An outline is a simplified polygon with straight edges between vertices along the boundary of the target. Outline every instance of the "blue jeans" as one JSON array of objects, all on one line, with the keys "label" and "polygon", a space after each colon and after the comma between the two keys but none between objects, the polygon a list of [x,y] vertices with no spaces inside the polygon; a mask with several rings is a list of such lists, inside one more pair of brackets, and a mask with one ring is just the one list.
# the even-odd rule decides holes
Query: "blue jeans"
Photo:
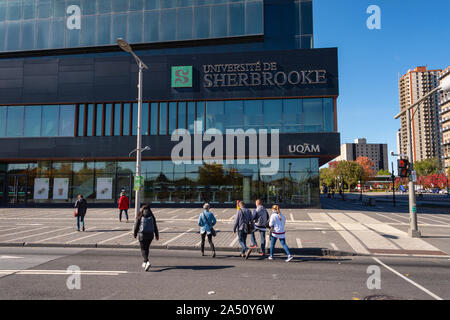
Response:
[{"label": "blue jeans", "polygon": [[247,237],[247,233],[246,233],[242,231],[238,231],[238,237],[240,245],[241,245],[243,255],[248,249],[246,243]]},{"label": "blue jeans", "polygon": [[[279,239],[282,246],[287,255],[290,256],[290,252],[288,247],[284,238],[281,238]],[[278,238],[271,236],[270,256],[273,256],[273,250],[275,246],[276,242]]]},{"label": "blue jeans", "polygon": [[122,212],[124,212],[126,216],[127,221],[129,219],[128,214],[128,210],[126,209],[122,209],[124,210],[120,210],[119,217],[120,222],[122,219]]},{"label": "blue jeans", "polygon": [[265,253],[265,231],[257,230],[255,232],[251,234],[251,237],[252,245],[256,246],[257,245],[256,240],[255,233],[258,232],[260,233],[260,239],[261,243],[260,248],[261,248],[261,252]]},{"label": "blue jeans", "polygon": [[81,224],[83,229],[85,228],[84,219],[84,215],[79,215],[75,218],[77,218],[77,229],[80,230],[80,222],[81,220]]}]

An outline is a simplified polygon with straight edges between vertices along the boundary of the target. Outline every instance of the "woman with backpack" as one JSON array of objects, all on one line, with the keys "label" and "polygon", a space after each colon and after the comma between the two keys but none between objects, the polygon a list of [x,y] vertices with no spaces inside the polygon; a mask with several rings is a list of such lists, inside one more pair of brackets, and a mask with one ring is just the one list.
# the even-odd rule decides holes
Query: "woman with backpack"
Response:
[{"label": "woman with backpack", "polygon": [[151,265],[149,259],[149,251],[150,245],[153,239],[159,240],[159,235],[155,217],[152,212],[148,204],[142,206],[134,226],[134,238],[138,238],[140,243],[141,251],[144,261],[142,266],[147,272]]},{"label": "woman with backpack", "polygon": [[215,217],[213,213],[209,211],[211,206],[206,202],[203,207],[204,211],[199,215],[198,225],[200,226],[201,242],[201,252],[204,257],[204,253],[205,239],[207,235],[208,241],[213,252],[212,258],[215,258],[216,254],[215,249],[212,238],[216,233],[213,227],[217,222]]},{"label": "woman with backpack", "polygon": [[75,215],[77,223],[77,231],[80,231],[80,221],[81,223],[83,233],[85,230],[85,225],[84,220],[87,210],[87,202],[83,197],[81,194],[77,196],[77,200],[74,205],[75,209]]},{"label": "woman with backpack", "polygon": [[290,253],[288,246],[286,245],[285,236],[285,229],[286,219],[284,215],[280,211],[278,205],[272,205],[272,214],[270,218],[269,225],[271,229],[271,240],[270,253],[269,260],[273,260],[273,253],[274,249],[277,239],[279,239],[282,245],[284,250],[289,257],[284,261],[288,262],[292,260],[293,258]]},{"label": "woman with backpack", "polygon": [[121,192],[119,202],[118,209],[119,207],[119,220],[121,223],[122,217],[122,212],[124,212],[126,217],[126,221],[128,224],[129,216],[128,218],[129,201],[128,197],[125,194],[125,192]]}]

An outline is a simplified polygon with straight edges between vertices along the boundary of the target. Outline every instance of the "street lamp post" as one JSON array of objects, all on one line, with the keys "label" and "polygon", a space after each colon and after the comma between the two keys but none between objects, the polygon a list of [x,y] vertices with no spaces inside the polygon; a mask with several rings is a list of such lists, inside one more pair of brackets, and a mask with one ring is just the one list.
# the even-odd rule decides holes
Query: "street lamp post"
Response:
[{"label": "street lamp post", "polygon": [[[134,57],[139,69],[138,82],[138,109],[137,136],[136,161],[136,177],[141,177],[141,163],[142,143],[141,144],[142,136],[142,107],[143,75],[143,70],[148,68],[145,64],[133,51],[130,45],[122,38],[117,39],[117,43],[122,50],[130,54]],[[135,219],[137,219],[139,213],[140,207],[140,187],[135,189]]]},{"label": "street lamp post", "polygon": [[394,208],[396,206],[395,193],[395,182],[394,167],[393,162],[391,162],[392,170],[391,178],[392,180],[393,186],[392,184],[393,196],[393,204]]},{"label": "street lamp post", "polygon": [[[408,232],[410,237],[417,238],[421,237],[421,233],[418,229],[415,190],[413,178],[411,173],[414,169],[413,164],[414,163],[412,142],[411,113],[412,111],[412,115],[420,108],[420,104],[434,94],[440,90],[442,90],[445,92],[450,92],[450,77],[446,77],[442,82],[441,85],[437,87],[431,91],[422,98],[415,103],[404,110],[395,116],[394,119],[397,119],[406,114],[407,116],[407,124],[408,146],[408,157],[410,165],[410,170],[408,187],[409,195],[410,228]],[[418,109],[414,110],[415,106]]]}]

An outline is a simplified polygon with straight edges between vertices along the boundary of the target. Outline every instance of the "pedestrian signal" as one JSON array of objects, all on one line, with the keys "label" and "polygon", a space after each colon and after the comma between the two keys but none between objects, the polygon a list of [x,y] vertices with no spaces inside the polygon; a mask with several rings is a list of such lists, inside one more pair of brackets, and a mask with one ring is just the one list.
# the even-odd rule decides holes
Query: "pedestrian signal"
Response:
[{"label": "pedestrian signal", "polygon": [[398,173],[400,177],[404,178],[409,176],[409,161],[404,159],[400,159],[399,161],[398,159]]}]

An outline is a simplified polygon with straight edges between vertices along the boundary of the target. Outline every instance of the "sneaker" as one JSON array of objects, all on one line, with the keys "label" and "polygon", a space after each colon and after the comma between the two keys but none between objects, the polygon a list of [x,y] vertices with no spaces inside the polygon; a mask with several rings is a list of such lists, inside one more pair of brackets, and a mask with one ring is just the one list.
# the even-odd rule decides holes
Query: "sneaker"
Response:
[{"label": "sneaker", "polygon": [[212,257],[213,258],[217,257],[216,256],[216,252],[214,250]]},{"label": "sneaker", "polygon": [[288,258],[284,261],[289,262],[294,258],[292,256],[288,256]]},{"label": "sneaker", "polygon": [[260,251],[259,256],[265,256],[265,253],[261,252]]},{"label": "sneaker", "polygon": [[249,255],[250,256],[252,249],[250,248],[246,251],[245,255],[245,259],[248,259]]},{"label": "sneaker", "polygon": [[257,247],[257,245],[253,245],[249,248],[256,249]]},{"label": "sneaker", "polygon": [[145,271],[148,271],[149,270],[151,266],[150,262],[147,262],[145,267]]},{"label": "sneaker", "polygon": [[85,230],[84,226],[82,229],[83,233]]},{"label": "sneaker", "polygon": [[271,256],[268,257],[269,260],[273,260],[273,257]]},{"label": "sneaker", "polygon": [[143,262],[142,264],[142,268],[145,268],[146,264],[146,262]]}]

